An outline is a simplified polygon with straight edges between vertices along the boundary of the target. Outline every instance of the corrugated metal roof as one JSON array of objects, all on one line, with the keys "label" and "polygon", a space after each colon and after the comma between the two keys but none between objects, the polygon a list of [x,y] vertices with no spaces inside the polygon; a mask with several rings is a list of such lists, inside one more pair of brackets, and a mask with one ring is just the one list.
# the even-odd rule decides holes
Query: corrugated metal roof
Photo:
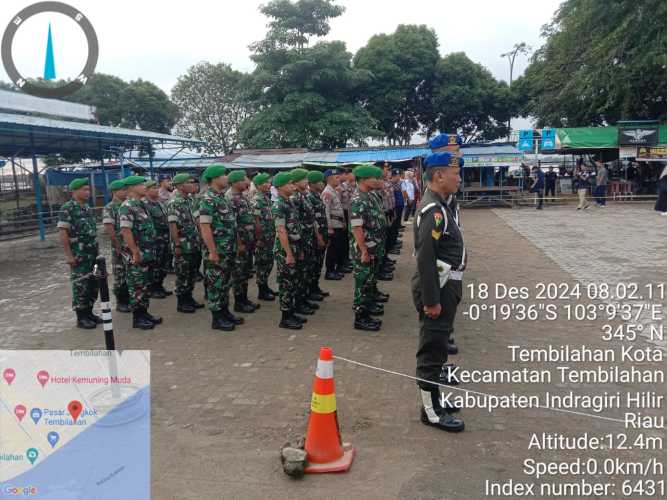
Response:
[{"label": "corrugated metal roof", "polygon": [[337,153],[335,161],[345,163],[379,161],[395,161],[408,160],[417,157],[424,156],[430,153],[429,148],[396,148],[394,149],[368,150],[362,151],[346,151]]}]

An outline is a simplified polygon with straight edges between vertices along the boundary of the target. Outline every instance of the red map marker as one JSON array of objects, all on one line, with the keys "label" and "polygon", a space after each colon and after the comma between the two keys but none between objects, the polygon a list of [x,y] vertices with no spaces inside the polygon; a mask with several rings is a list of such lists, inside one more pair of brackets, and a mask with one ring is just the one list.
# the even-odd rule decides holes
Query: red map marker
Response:
[{"label": "red map marker", "polygon": [[83,408],[82,405],[79,401],[73,400],[68,405],[68,410],[73,419],[73,420],[75,424],[77,419],[81,413]]}]

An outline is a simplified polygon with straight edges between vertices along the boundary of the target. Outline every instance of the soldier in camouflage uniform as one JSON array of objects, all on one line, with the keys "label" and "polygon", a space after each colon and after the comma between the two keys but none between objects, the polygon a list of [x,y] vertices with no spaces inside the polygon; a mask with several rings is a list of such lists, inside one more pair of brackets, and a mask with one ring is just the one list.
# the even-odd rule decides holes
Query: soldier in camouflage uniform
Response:
[{"label": "soldier in camouflage uniform", "polygon": [[377,248],[382,243],[380,219],[382,215],[372,191],[377,184],[374,177],[378,174],[374,167],[369,165],[363,165],[355,168],[354,173],[358,183],[358,190],[352,198],[350,212],[350,251],[353,257],[355,286],[353,303],[355,312],[354,329],[376,331],[380,329],[381,321],[371,318],[370,313],[379,313],[373,308],[375,304],[372,297]]},{"label": "soldier in camouflage uniform", "polygon": [[127,197],[127,191],[125,186],[123,180],[114,180],[109,185],[109,189],[113,195],[112,200],[103,208],[103,225],[111,241],[112,266],[114,279],[113,290],[117,303],[116,310],[120,312],[130,312],[129,303],[129,293],[127,289],[126,271],[121,252],[122,244],[122,237],[120,233],[120,225],[119,208]]},{"label": "soldier in camouflage uniform", "polygon": [[140,176],[131,176],[124,180],[129,196],[119,209],[121,233],[124,243],[122,249],[123,257],[127,270],[127,281],[130,298],[130,304],[133,314],[133,327],[147,330],[162,322],[161,318],[152,315],[148,312],[149,302],[149,290],[151,283],[151,276],[150,267],[153,263],[155,258],[155,245],[156,233],[154,224],[142,200],[146,191],[145,178]]},{"label": "soldier in camouflage uniform", "polygon": [[[356,180],[353,172],[348,170],[341,175],[341,182],[338,190],[340,199],[345,213],[345,227],[349,227],[351,200],[357,188]],[[352,268],[349,251],[350,245],[350,238],[347,229],[345,230],[345,253],[343,256],[343,265],[339,267],[339,271],[346,273],[352,272]]]},{"label": "soldier in camouflage uniform", "polygon": [[293,329],[300,329],[307,320],[295,314],[297,289],[299,285],[297,269],[297,262],[303,256],[302,245],[302,233],[296,208],[291,201],[291,197],[295,189],[290,172],[281,172],[274,176],[272,183],[277,190],[278,196],[272,205],[272,214],[276,229],[276,235],[274,247],[274,251],[277,269],[277,276],[281,314],[280,328]]},{"label": "soldier in camouflage uniform", "polygon": [[227,175],[230,188],[225,195],[233,210],[236,220],[238,247],[235,265],[233,270],[232,277],[235,301],[234,310],[243,313],[254,313],[261,305],[250,301],[247,296],[248,284],[252,271],[252,261],[255,243],[255,223],[252,209],[248,200],[243,194],[250,186],[245,171],[241,170],[236,170]]},{"label": "soldier in camouflage uniform", "polygon": [[268,286],[268,280],[274,265],[274,259],[273,250],[275,239],[275,227],[271,213],[272,205],[270,190],[270,175],[263,173],[256,175],[253,179],[253,183],[257,189],[254,197],[253,210],[253,214],[255,218],[256,238],[255,256],[256,278],[258,289],[258,297],[260,300],[275,301],[275,292]]},{"label": "soldier in camouflage uniform", "polygon": [[296,303],[296,312],[305,315],[312,315],[320,307],[315,303],[309,301],[310,295],[309,285],[311,280],[309,273],[311,269],[310,264],[315,257],[315,250],[321,237],[318,232],[314,209],[306,197],[308,184],[308,170],[297,168],[290,172],[296,190],[291,197],[292,204],[296,207],[302,234],[302,246],[303,258],[298,259],[296,264],[298,280]]},{"label": "soldier in camouflage uniform", "polygon": [[209,184],[209,188],[200,198],[198,210],[199,225],[204,245],[203,250],[204,273],[206,282],[206,289],[208,305],[212,315],[212,329],[231,331],[235,329],[235,325],[244,323],[243,319],[235,316],[229,311],[229,293],[232,282],[232,271],[235,264],[235,257],[237,253],[237,235],[236,218],[228,200],[224,197],[223,192],[227,185],[226,169],[223,165],[215,164],[208,167],[204,172],[202,177]]},{"label": "soldier in camouflage uniform", "polygon": [[93,329],[103,321],[92,312],[98,291],[97,281],[91,274],[98,254],[97,233],[96,223],[94,214],[86,202],[90,196],[89,180],[85,178],[74,179],[68,186],[72,194],[72,199],[63,205],[58,220],[59,235],[70,270],[70,277],[72,284],[72,308],[76,311],[77,321],[77,327],[85,329]]},{"label": "soldier in camouflage uniform", "polygon": [[168,273],[171,255],[170,248],[170,237],[169,226],[166,206],[160,201],[159,194],[159,189],[156,181],[151,180],[146,183],[147,190],[144,202],[148,212],[153,220],[157,235],[155,243],[155,260],[151,267],[151,279],[150,297],[160,299],[165,298],[173,293],[164,289],[163,283],[164,279]]},{"label": "soldier in camouflage uniform", "polygon": [[168,204],[167,213],[174,257],[174,267],[176,275],[176,286],[175,291],[177,298],[177,311],[185,313],[194,313],[197,308],[204,306],[193,299],[193,292],[196,278],[199,268],[201,246],[194,213],[192,196],[196,188],[193,177],[186,173],[179,173],[171,181],[177,191]]},{"label": "soldier in camouflage uniform", "polygon": [[306,196],[307,200],[313,208],[318,232],[317,245],[315,248],[315,258],[310,261],[311,265],[308,274],[310,281],[309,285],[310,294],[309,299],[316,301],[321,301],[330,294],[320,289],[319,281],[324,260],[327,246],[329,242],[329,231],[325,204],[321,198],[321,194],[324,188],[324,174],[319,171],[312,171],[308,173],[309,190]]}]

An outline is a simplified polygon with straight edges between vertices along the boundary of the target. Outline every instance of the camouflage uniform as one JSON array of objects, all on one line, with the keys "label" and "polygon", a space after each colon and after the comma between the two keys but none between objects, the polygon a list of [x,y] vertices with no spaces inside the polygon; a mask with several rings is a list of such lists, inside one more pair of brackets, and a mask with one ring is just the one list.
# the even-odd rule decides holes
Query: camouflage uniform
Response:
[{"label": "camouflage uniform", "polygon": [[301,229],[301,250],[304,256],[300,259],[298,255],[295,255],[298,278],[297,300],[307,300],[307,298],[312,291],[309,287],[312,281],[309,273],[313,267],[309,264],[316,258],[315,251],[317,245],[316,236],[316,228],[315,211],[313,207],[306,197],[306,193],[296,192],[291,196],[291,200],[297,211],[297,215]]},{"label": "camouflage uniform", "polygon": [[134,238],[135,243],[141,255],[141,262],[137,264],[132,264],[132,252],[124,241],[122,249],[123,258],[127,269],[127,281],[130,298],[129,305],[133,311],[147,310],[149,303],[148,293],[151,282],[150,266],[155,262],[155,241],[157,235],[153,221],[142,201],[134,199],[128,199],[119,207],[120,227],[130,229]]},{"label": "camouflage uniform", "polygon": [[170,249],[169,250],[170,238],[167,211],[162,202],[145,199],[144,201],[147,210],[153,221],[157,235],[155,242],[155,260],[151,267],[151,283],[154,287],[162,285],[163,281],[166,276],[169,269]]},{"label": "camouflage uniform", "polygon": [[176,279],[175,294],[179,297],[189,297],[193,290],[200,260],[200,241],[193,211],[193,200],[179,191],[169,202],[167,209],[168,222],[177,224],[178,242],[181,252],[180,257],[176,255],[175,248],[177,243],[172,241]]},{"label": "camouflage uniform", "polygon": [[63,205],[59,217],[57,227],[67,230],[70,240],[72,254],[75,259],[75,264],[71,267],[70,276],[72,284],[72,309],[79,311],[92,309],[98,293],[98,286],[96,278],[83,278],[88,274],[92,273],[94,264],[98,254],[97,231],[94,213],[87,204],[82,205],[74,200],[70,200]]},{"label": "camouflage uniform", "polygon": [[298,279],[297,264],[302,248],[302,230],[297,210],[291,200],[279,196],[273,204],[272,213],[276,231],[279,226],[284,226],[288,235],[291,250],[295,260],[295,265],[289,267],[286,263],[286,254],[279,239],[275,237],[274,250],[277,271],[277,280],[279,288],[279,299],[281,312],[292,312],[296,306],[296,297],[299,284]]},{"label": "camouflage uniform", "polygon": [[275,226],[273,222],[271,197],[270,192],[264,193],[257,190],[254,200],[253,215],[259,219],[261,232],[260,238],[257,242],[255,250],[256,281],[258,286],[268,285],[268,279],[273,268],[274,263],[273,248],[275,240]]},{"label": "camouflage uniform", "polygon": [[324,248],[320,248],[315,240],[314,249],[315,258],[308,262],[309,266],[308,275],[310,279],[309,288],[310,292],[315,292],[319,290],[319,281],[329,238],[327,217],[325,204],[317,192],[309,191],[306,197],[307,200],[313,208],[315,220],[317,225],[317,231],[321,236],[325,244]]},{"label": "camouflage uniform", "polygon": [[225,196],[231,207],[235,216],[237,233],[239,239],[245,246],[245,250],[239,254],[237,253],[235,259],[235,263],[232,275],[233,288],[235,297],[247,297],[248,282],[252,271],[252,263],[255,241],[255,237],[254,233],[255,229],[253,213],[249,202],[245,196],[240,192],[235,192],[230,188],[225,195]]},{"label": "camouflage uniform", "polygon": [[[350,219],[349,229],[350,233],[350,252],[353,258],[355,286],[353,304],[356,312],[360,312],[371,302],[378,249],[382,242],[381,227],[383,214],[377,203],[377,198],[370,192],[357,191],[351,200]],[[370,259],[369,263],[361,263],[361,252],[352,233],[353,227],[362,227]]]},{"label": "camouflage uniform", "polygon": [[377,288],[377,277],[380,272],[386,253],[386,242],[388,226],[388,221],[385,215],[383,200],[383,191],[382,188],[380,190],[376,190],[369,192],[370,198],[374,203],[377,216],[379,239],[378,245],[376,249],[374,264],[375,268],[372,274],[371,289],[376,292]]},{"label": "camouflage uniform", "polygon": [[[350,216],[350,210],[351,200],[356,190],[356,185],[350,183],[344,180],[339,187],[339,197],[344,211],[345,219],[345,226],[349,226]],[[350,255],[348,251],[351,243],[348,232],[345,230],[345,253],[342,257],[342,263],[345,265],[349,264],[350,259]]]},{"label": "camouflage uniform", "polygon": [[228,307],[229,297],[229,292],[232,282],[232,271],[235,264],[235,257],[237,253],[236,220],[234,213],[228,201],[224,196],[210,187],[200,198],[198,210],[199,223],[211,224],[211,229],[217,252],[220,258],[220,263],[216,265],[209,260],[208,248],[203,244],[203,257],[208,307],[213,312],[224,310]]},{"label": "camouflage uniform", "polygon": [[[127,291],[127,272],[120,252],[112,245],[111,251],[112,259],[112,266],[114,279],[113,290],[114,295],[118,298],[125,298]],[[116,238],[121,246],[123,241],[120,231],[120,222],[119,209],[122,203],[116,200],[112,200],[103,208],[103,224],[113,224]]]}]

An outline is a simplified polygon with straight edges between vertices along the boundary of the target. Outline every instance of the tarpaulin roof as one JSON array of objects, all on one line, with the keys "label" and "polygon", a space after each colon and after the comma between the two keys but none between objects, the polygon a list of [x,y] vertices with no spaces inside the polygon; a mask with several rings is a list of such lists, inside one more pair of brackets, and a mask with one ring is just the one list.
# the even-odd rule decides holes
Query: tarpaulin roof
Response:
[{"label": "tarpaulin roof", "polygon": [[[582,149],[593,149],[618,148],[618,126],[609,126],[607,127],[588,127],[566,128],[559,128],[556,130],[557,136],[557,145],[559,150]],[[661,144],[667,144],[667,125],[659,125],[658,130],[658,142]]]}]

